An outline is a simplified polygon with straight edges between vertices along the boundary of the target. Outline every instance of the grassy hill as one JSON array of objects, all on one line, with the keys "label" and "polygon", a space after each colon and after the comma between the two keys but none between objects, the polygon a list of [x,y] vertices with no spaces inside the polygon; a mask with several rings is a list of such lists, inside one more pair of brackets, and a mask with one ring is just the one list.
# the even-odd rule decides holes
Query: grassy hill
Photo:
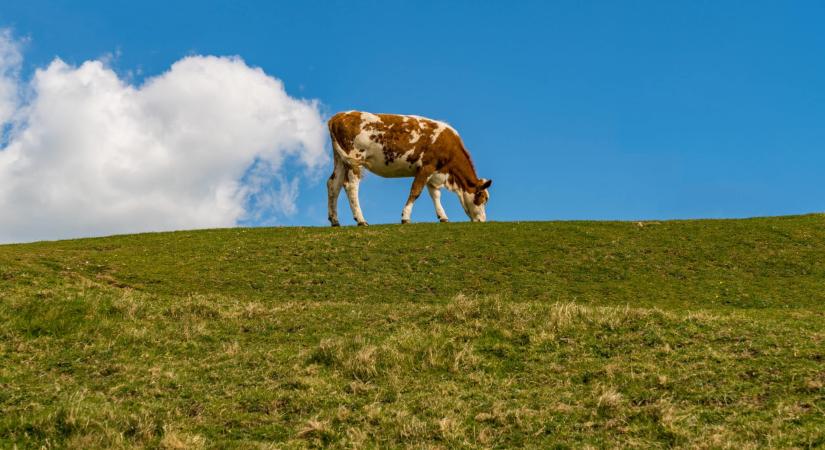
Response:
[{"label": "grassy hill", "polygon": [[774,218],[631,223],[623,222],[464,223],[358,228],[282,228],[193,231],[0,246],[0,448],[55,447],[271,448],[290,447],[583,447],[825,447],[825,215]]}]

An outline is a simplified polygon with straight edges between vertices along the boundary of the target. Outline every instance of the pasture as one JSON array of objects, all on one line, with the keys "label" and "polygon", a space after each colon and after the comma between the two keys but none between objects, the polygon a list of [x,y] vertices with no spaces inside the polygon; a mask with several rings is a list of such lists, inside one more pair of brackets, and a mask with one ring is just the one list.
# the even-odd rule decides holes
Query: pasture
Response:
[{"label": "pasture", "polygon": [[0,246],[0,448],[197,448],[414,447],[418,448],[597,447],[813,448],[825,446],[825,215],[772,218],[652,222],[449,223],[333,228],[267,228],[191,231]]}]

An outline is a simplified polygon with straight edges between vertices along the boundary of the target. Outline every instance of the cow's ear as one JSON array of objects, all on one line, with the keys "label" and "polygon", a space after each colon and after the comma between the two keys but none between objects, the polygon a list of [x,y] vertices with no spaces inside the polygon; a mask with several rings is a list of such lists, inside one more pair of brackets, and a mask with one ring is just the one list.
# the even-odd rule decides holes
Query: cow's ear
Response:
[{"label": "cow's ear", "polygon": [[479,190],[484,190],[490,187],[492,183],[492,180],[486,179],[481,179],[479,184],[478,187]]}]

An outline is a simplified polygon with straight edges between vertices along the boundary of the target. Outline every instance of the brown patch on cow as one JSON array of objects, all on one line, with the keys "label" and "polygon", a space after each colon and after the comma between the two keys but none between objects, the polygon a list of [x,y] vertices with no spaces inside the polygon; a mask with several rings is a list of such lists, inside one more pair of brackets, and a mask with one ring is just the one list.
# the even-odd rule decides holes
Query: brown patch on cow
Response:
[{"label": "brown patch on cow", "polygon": [[[406,161],[412,165],[420,163],[420,167],[426,167],[435,171],[448,174],[448,182],[467,192],[482,193],[484,189],[477,189],[479,182],[473,163],[459,135],[448,126],[441,130],[439,136],[435,136],[439,129],[439,123],[426,118],[389,114],[376,114],[380,121],[364,123],[363,130],[370,133],[370,140],[382,145],[385,164],[390,164],[406,154]],[[337,113],[328,123],[331,137],[347,155],[353,151],[355,138],[361,131],[362,113],[358,112]],[[487,197],[485,193],[476,196],[482,203]],[[417,134],[418,140],[411,142]]]},{"label": "brown patch on cow", "polygon": [[[382,145],[385,163],[390,164],[410,151],[414,152],[406,157],[409,163],[415,163],[420,158],[420,154],[426,150],[423,142],[425,135],[431,137],[432,131],[426,131],[420,127],[420,121],[410,118],[405,121],[405,116],[386,114],[378,114],[380,121],[365,124],[364,130],[373,133],[370,137],[374,141]],[[415,142],[410,142],[416,132],[420,138]]]}]

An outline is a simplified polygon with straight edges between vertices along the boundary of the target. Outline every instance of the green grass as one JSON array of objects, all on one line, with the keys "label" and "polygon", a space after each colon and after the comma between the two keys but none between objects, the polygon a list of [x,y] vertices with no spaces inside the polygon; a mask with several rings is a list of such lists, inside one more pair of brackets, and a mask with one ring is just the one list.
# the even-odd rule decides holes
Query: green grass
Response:
[{"label": "green grass", "polygon": [[0,447],[138,448],[423,447],[736,447],[825,447],[825,215],[776,218],[632,223],[615,222],[467,223],[355,228],[282,228],[193,231],[0,246]]}]

